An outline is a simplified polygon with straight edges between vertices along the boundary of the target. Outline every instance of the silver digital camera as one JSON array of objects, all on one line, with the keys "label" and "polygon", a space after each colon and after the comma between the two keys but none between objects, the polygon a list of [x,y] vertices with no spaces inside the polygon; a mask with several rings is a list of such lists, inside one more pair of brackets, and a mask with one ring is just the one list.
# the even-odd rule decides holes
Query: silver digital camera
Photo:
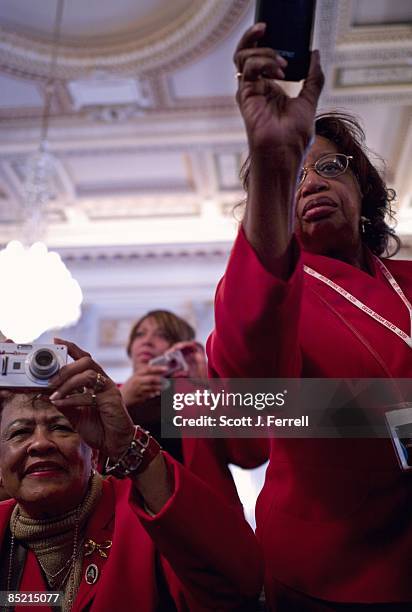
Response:
[{"label": "silver digital camera", "polygon": [[15,343],[0,343],[0,388],[24,388],[28,389],[48,386],[50,377],[57,373],[59,369],[67,363],[67,346],[55,344],[50,345],[42,344],[35,345],[27,344],[16,344]]},{"label": "silver digital camera", "polygon": [[164,354],[149,361],[150,365],[160,366],[164,366],[169,369],[162,375],[165,377],[169,377],[176,371],[180,370],[187,371],[188,367],[186,360],[184,358],[183,354],[180,350],[177,350]]}]

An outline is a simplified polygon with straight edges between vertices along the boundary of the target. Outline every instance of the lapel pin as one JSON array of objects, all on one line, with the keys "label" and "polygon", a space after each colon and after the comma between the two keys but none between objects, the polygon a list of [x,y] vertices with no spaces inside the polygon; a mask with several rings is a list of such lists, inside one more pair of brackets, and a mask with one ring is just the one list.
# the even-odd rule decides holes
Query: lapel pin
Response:
[{"label": "lapel pin", "polygon": [[88,584],[92,585],[96,583],[98,579],[99,575],[99,570],[96,564],[89,564],[86,569],[85,574],[85,579],[87,583]]}]

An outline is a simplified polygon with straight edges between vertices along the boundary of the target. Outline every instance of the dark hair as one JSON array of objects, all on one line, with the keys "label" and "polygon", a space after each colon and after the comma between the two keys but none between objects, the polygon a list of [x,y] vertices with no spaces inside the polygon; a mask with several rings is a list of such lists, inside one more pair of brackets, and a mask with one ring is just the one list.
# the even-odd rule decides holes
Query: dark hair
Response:
[{"label": "dark hair", "polygon": [[[394,255],[400,250],[401,242],[393,229],[385,221],[386,214],[394,222],[394,215],[391,205],[396,196],[395,191],[387,187],[377,168],[372,164],[368,156],[369,151],[365,143],[365,134],[361,126],[355,117],[348,113],[334,111],[317,115],[315,122],[315,134],[323,137],[334,143],[341,152],[352,156],[351,167],[358,181],[362,195],[362,204],[361,215],[366,218],[362,235],[362,239],[372,252],[379,256],[384,254],[389,257]],[[249,179],[250,159],[248,158],[242,168],[240,176],[244,188],[247,192]]]},{"label": "dark hair", "polygon": [[163,310],[153,310],[142,316],[133,326],[130,333],[127,348],[127,353],[130,358],[131,346],[135,338],[140,325],[149,317],[154,319],[158,325],[166,334],[171,344],[181,341],[190,341],[195,339],[195,332],[193,327],[180,317],[169,311]]}]

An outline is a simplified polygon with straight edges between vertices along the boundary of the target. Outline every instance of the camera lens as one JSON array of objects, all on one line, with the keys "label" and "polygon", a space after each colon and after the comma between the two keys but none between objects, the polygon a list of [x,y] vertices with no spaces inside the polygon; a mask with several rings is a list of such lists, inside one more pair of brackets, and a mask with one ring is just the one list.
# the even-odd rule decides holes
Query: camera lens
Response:
[{"label": "camera lens", "polygon": [[59,363],[54,352],[50,349],[42,348],[33,352],[29,357],[28,361],[29,369],[32,375],[40,379],[46,379],[52,376],[59,368]]},{"label": "camera lens", "polygon": [[44,367],[49,367],[53,360],[53,356],[49,351],[45,350],[40,350],[42,351],[38,351],[35,357],[36,362],[39,366]]}]

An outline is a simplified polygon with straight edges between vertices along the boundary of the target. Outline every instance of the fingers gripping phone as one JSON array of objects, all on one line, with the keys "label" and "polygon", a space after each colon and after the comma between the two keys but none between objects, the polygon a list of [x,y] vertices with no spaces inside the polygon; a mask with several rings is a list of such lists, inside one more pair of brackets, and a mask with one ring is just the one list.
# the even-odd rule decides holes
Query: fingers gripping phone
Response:
[{"label": "fingers gripping phone", "polygon": [[259,46],[267,46],[274,49],[289,62],[284,72],[286,81],[299,81],[307,77],[310,61],[310,51],[313,29],[316,0],[256,0],[255,22],[266,22],[266,32],[259,42]]}]

